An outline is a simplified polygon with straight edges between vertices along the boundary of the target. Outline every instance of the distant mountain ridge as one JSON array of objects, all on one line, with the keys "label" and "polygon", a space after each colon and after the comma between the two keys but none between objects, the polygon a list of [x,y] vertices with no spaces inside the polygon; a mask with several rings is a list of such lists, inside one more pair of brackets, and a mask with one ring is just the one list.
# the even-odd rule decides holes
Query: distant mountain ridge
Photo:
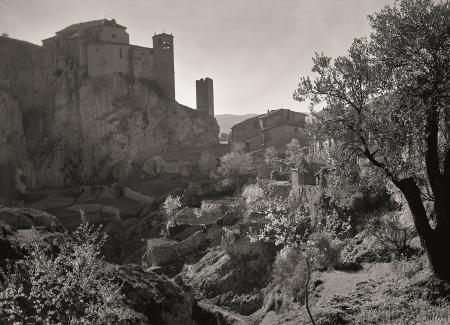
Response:
[{"label": "distant mountain ridge", "polygon": [[260,114],[244,114],[240,115],[230,114],[221,114],[219,115],[215,115],[218,124],[220,129],[220,133],[230,133],[231,129],[231,127],[245,120],[256,116]]}]

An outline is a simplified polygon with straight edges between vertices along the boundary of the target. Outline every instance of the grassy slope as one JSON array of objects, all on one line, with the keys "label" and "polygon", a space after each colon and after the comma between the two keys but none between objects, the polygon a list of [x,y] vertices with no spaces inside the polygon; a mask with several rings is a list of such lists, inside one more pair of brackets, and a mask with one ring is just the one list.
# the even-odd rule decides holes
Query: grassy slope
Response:
[{"label": "grassy slope", "polygon": [[[311,304],[313,306],[313,312],[317,307],[321,308],[328,306],[333,298],[337,296],[348,296],[353,292],[359,283],[374,281],[379,281],[391,271],[391,266],[387,263],[378,263],[371,265],[366,265],[362,271],[358,272],[328,271],[321,274],[317,273],[313,275],[316,280],[320,279],[323,283],[311,294]],[[293,325],[310,324],[308,316],[303,307],[279,314],[272,311],[268,313],[260,324],[263,325]]]},{"label": "grassy slope", "polygon": [[[398,325],[415,324],[438,325],[450,325],[450,303],[440,297],[443,291],[447,290],[432,277],[423,258],[419,258],[408,261],[389,263],[377,263],[365,266],[361,272],[353,272],[330,271],[320,274],[314,274],[313,281],[319,279],[323,282],[310,295],[312,311],[318,324],[344,324],[338,320],[340,315],[349,322],[345,324],[373,324]],[[269,312],[259,324],[264,325],[301,325],[311,324],[303,306],[293,306],[292,310],[282,313]]]}]

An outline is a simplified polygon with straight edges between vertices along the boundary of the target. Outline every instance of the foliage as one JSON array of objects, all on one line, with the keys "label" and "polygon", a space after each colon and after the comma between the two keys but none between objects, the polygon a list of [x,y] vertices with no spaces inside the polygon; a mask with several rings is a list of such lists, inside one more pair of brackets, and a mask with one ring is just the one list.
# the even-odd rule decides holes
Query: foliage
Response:
[{"label": "foliage", "polygon": [[181,200],[179,196],[174,196],[174,197],[171,195],[167,196],[163,204],[163,209],[166,216],[166,228],[167,232],[173,225],[174,227],[174,222],[176,214],[176,212],[181,206]]},{"label": "foliage", "polygon": [[316,269],[323,271],[333,267],[338,263],[339,255],[339,250],[336,244],[334,243],[330,234],[323,232],[317,232],[310,235],[311,248],[309,248],[310,252],[309,255],[314,255],[313,266]]},{"label": "foliage", "polygon": [[227,210],[231,208],[230,206],[225,204],[226,203],[221,203],[217,204],[216,202],[212,202],[204,200],[201,203],[200,209],[196,209],[195,213],[197,217],[197,222],[205,224],[214,222],[221,218]]},{"label": "foliage", "polygon": [[304,294],[304,284],[307,278],[307,272],[305,260],[302,254],[300,254],[297,250],[290,247],[285,247],[278,252],[273,265],[272,275],[274,284],[283,289],[289,297],[292,297],[298,301],[302,299]]},{"label": "foliage", "polygon": [[2,288],[0,292],[0,320],[16,324],[21,323],[34,324],[114,324],[131,317],[131,312],[123,305],[120,285],[113,282],[112,277],[105,275],[103,263],[100,259],[100,250],[106,239],[106,235],[101,232],[101,228],[96,229],[88,224],[82,214],[82,222],[73,234],[66,233],[59,244],[59,252],[53,255],[46,251],[42,243],[36,237],[32,238],[29,254],[22,263],[18,263],[7,272],[5,282],[1,284]]},{"label": "foliage", "polygon": [[221,159],[220,167],[218,168],[218,172],[230,182],[236,189],[240,189],[245,183],[249,176],[253,175],[254,168],[251,156],[249,154],[239,150],[234,150],[229,153],[225,154]]},{"label": "foliage", "polygon": [[144,164],[142,168],[146,173],[152,176],[156,176],[161,174],[165,172],[167,167],[165,160],[160,156],[159,155],[155,155]]},{"label": "foliage", "polygon": [[250,227],[249,235],[251,242],[260,241],[272,242],[277,246],[287,246],[297,248],[303,247],[307,242],[308,236],[309,214],[302,205],[294,209],[290,209],[285,199],[280,197],[270,198],[265,197],[261,200],[253,205],[263,217],[262,226],[258,223],[254,226]]},{"label": "foliage", "polygon": [[264,152],[264,161],[266,165],[275,167],[279,166],[280,162],[280,160],[277,154],[277,152],[275,148],[273,147],[268,147],[270,148],[266,148]]},{"label": "foliage", "polygon": [[227,133],[223,133],[223,132],[219,134],[219,141],[222,142],[226,142],[226,144],[229,140],[229,134]]},{"label": "foliage", "polygon": [[373,216],[369,222],[368,227],[368,233],[374,236],[382,246],[399,258],[404,255],[409,254],[411,250],[410,245],[411,240],[417,235],[413,224],[412,219],[405,219],[400,212],[392,212]]},{"label": "foliage", "polygon": [[351,293],[345,296],[333,296],[327,305],[315,314],[319,324],[331,324],[325,320],[338,322],[332,324],[355,324],[359,325],[376,324],[402,325],[411,324],[447,324],[436,322],[440,320],[447,320],[450,312],[450,307],[447,300],[450,293],[450,286],[432,276],[425,256],[398,260],[393,263],[393,272],[378,280],[366,282],[360,282]]},{"label": "foliage", "polygon": [[414,258],[402,261],[396,263],[393,274],[385,279],[384,283],[379,284],[371,295],[369,300],[364,302],[356,315],[354,323],[359,324],[412,324],[422,324],[436,318],[447,319],[450,312],[450,307],[446,301],[432,301],[427,282],[431,281],[428,265],[423,258]]},{"label": "foliage", "polygon": [[307,160],[307,156],[304,150],[306,148],[301,146],[298,140],[294,138],[286,146],[286,156],[285,160],[288,165],[293,168],[297,169],[299,173],[306,173],[308,168],[307,167],[308,162]]},{"label": "foliage", "polygon": [[249,184],[245,186],[244,187],[242,191],[242,196],[246,203],[249,205],[263,198],[264,194],[263,190],[259,184]]},{"label": "foliage", "polygon": [[309,289],[311,274],[311,266],[316,266],[328,259],[322,256],[327,253],[323,250],[328,248],[319,237],[315,238],[309,236],[310,220],[309,212],[304,205],[299,205],[292,208],[285,198],[265,196],[257,203],[252,205],[258,209],[258,213],[263,216],[263,222],[259,221],[253,220],[254,223],[259,222],[254,226],[250,226],[248,234],[251,241],[262,241],[274,243],[277,246],[285,247],[293,249],[305,257],[306,271],[306,279],[303,285],[304,289],[305,306],[308,314],[313,325],[315,324],[309,305]]},{"label": "foliage", "polygon": [[[372,32],[369,39],[361,38],[355,39],[347,55],[332,59],[322,54],[315,54],[312,71],[317,75],[314,79],[302,78],[294,96],[299,101],[309,100],[312,107],[325,106],[320,113],[316,113],[316,138],[320,140],[335,139],[333,168],[343,170],[362,158],[371,166],[379,171],[403,192],[414,216],[415,224],[419,234],[423,240],[435,273],[450,281],[450,269],[443,261],[445,254],[441,247],[448,246],[448,190],[450,183],[450,117],[448,108],[450,73],[450,1],[402,0],[396,2],[394,6],[387,7],[369,17]],[[434,202],[433,215],[436,219],[435,227],[431,227],[424,205],[425,196],[420,191],[425,188]]]}]

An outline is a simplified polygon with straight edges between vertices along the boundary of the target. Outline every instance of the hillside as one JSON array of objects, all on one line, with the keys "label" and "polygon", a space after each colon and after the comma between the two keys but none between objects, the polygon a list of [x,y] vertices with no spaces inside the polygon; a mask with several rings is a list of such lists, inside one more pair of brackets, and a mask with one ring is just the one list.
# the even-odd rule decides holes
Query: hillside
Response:
[{"label": "hillside", "polygon": [[220,129],[220,133],[230,133],[231,129],[232,126],[241,122],[249,118],[251,118],[258,115],[259,114],[245,114],[241,115],[227,114],[223,114],[219,115],[215,115],[218,124]]},{"label": "hillside", "polygon": [[[18,174],[27,187],[60,186],[126,178],[141,171],[143,164],[155,155],[161,154],[169,148],[174,151],[189,147],[206,148],[217,143],[219,128],[214,118],[190,108],[160,94],[151,82],[131,79],[123,75],[117,74],[93,78],[80,73],[68,65],[56,65],[56,60],[52,53],[36,45],[12,39],[1,37],[0,42],[0,143],[0,175],[9,174],[10,181],[1,180],[0,190],[8,192],[7,184],[14,184]],[[9,171],[16,170],[16,175]]]}]

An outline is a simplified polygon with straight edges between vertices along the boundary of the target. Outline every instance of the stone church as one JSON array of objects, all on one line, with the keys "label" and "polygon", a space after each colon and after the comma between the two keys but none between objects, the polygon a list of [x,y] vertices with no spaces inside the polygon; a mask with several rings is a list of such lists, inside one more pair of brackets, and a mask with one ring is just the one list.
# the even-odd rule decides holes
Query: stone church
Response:
[{"label": "stone church", "polygon": [[164,33],[153,36],[153,48],[138,46],[129,43],[129,35],[126,31],[126,27],[119,24],[113,19],[101,19],[71,25],[57,32],[55,36],[42,40],[44,48],[50,49],[58,55],[58,59],[75,63],[79,69],[86,72],[90,76],[97,76],[114,73],[123,73],[138,79],[155,80],[167,97],[175,99],[174,60],[173,35]]}]

